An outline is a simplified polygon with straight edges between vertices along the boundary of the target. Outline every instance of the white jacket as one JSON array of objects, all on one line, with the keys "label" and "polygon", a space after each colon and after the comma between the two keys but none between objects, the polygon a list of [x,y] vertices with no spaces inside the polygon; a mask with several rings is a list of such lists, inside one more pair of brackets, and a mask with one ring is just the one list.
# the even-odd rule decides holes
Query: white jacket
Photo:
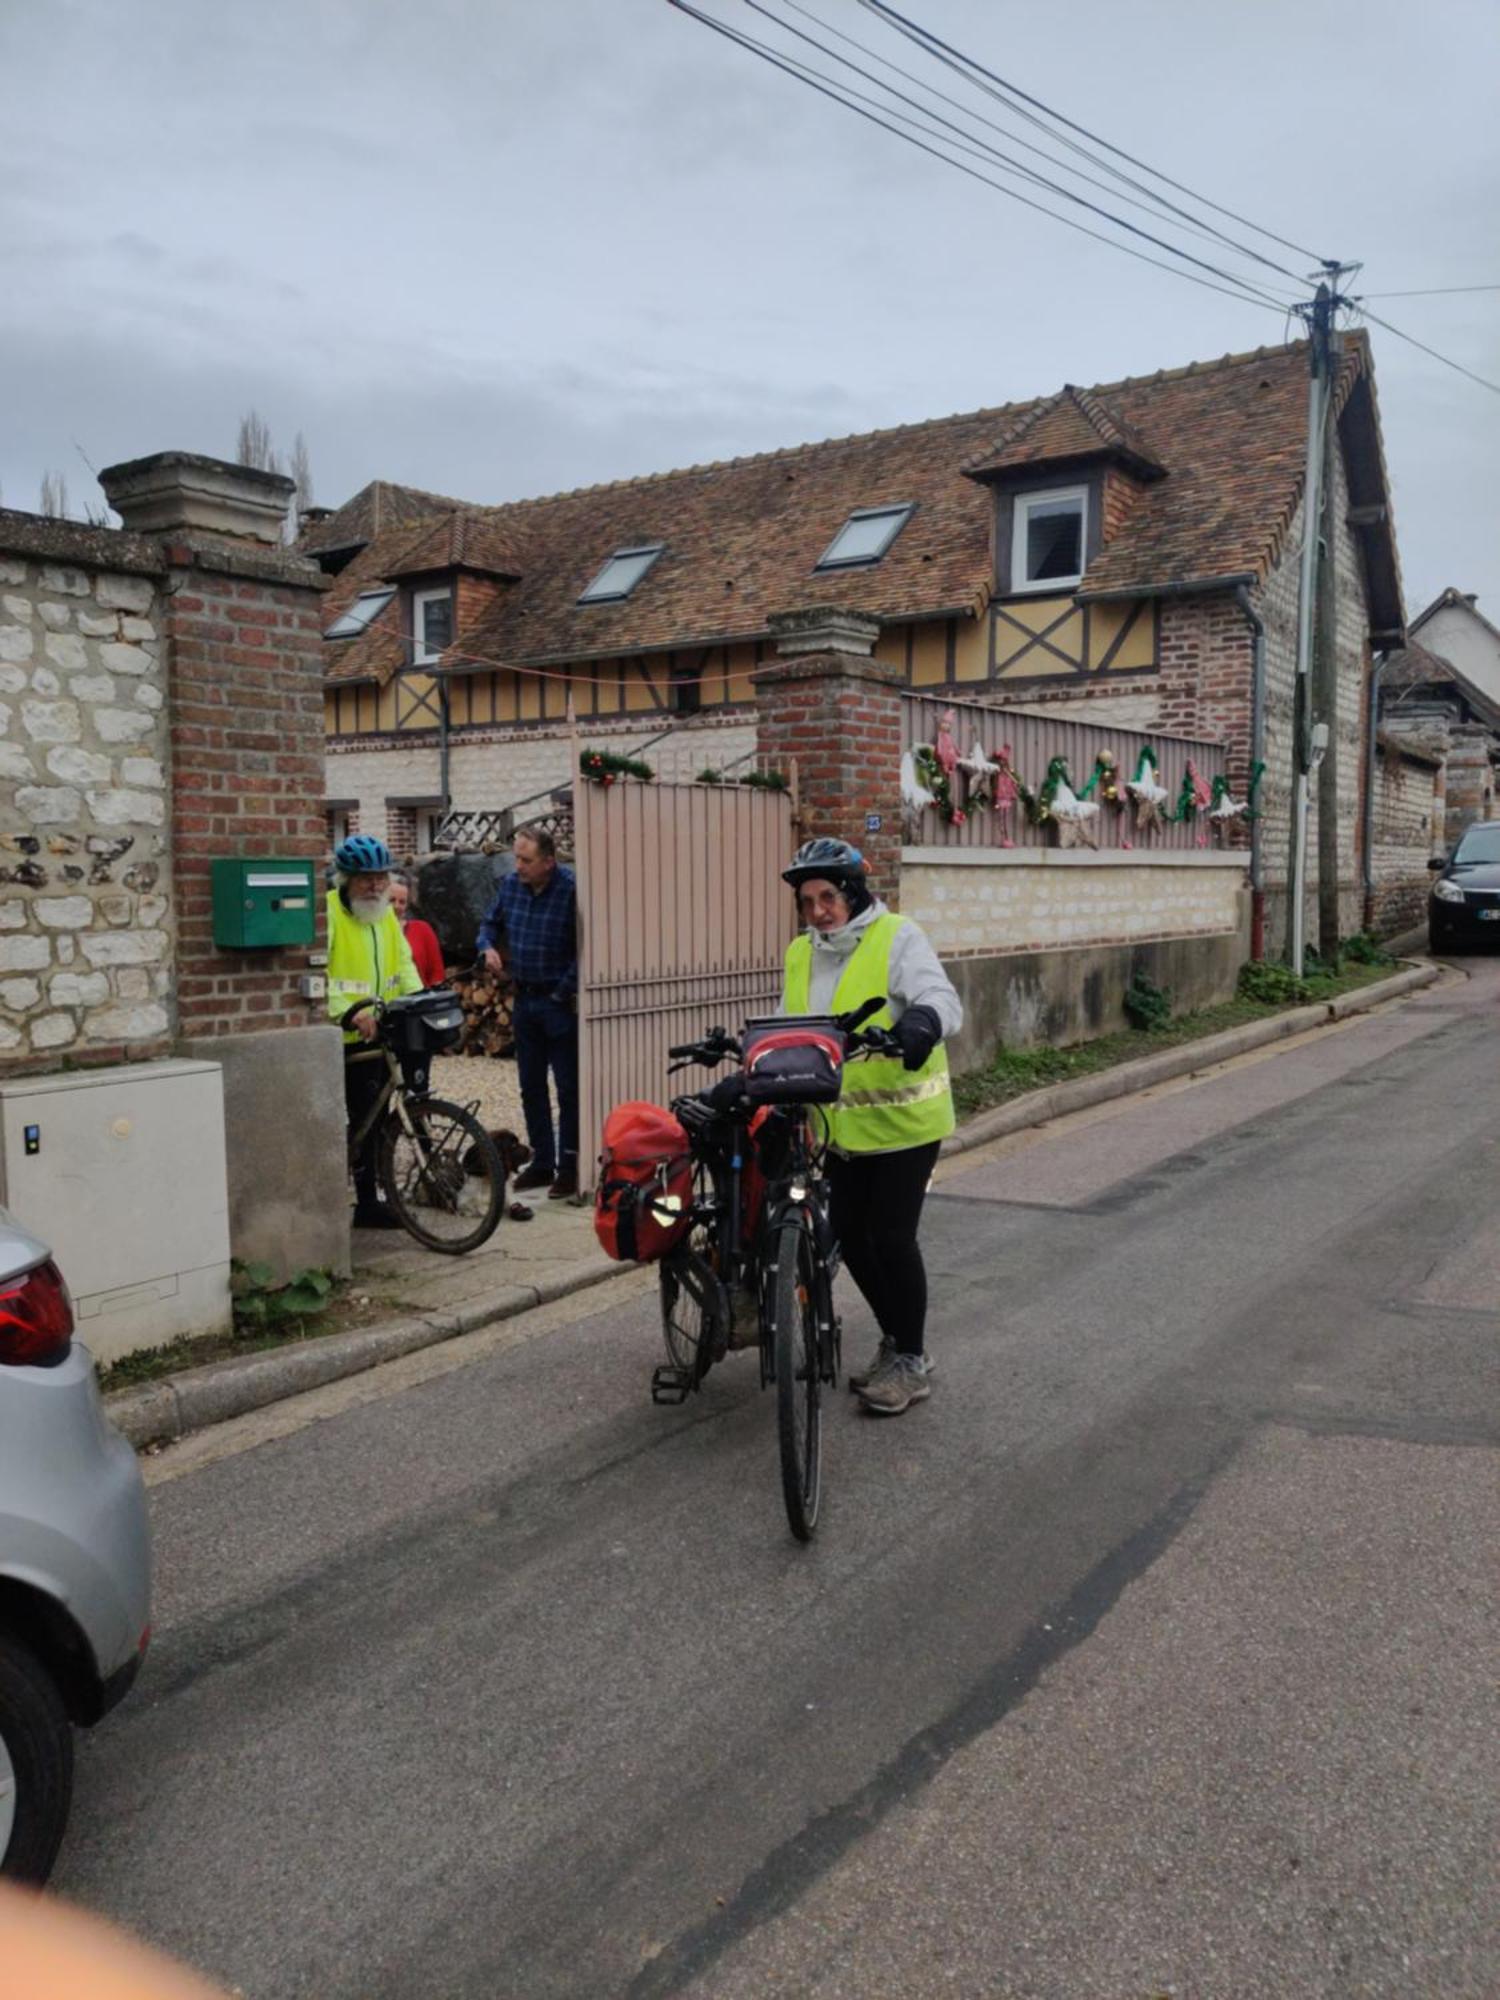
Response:
[{"label": "white jacket", "polygon": [[[963,1023],[963,1006],[924,933],[912,920],[904,921],[891,946],[888,1000],[893,1021],[912,1005],[932,1007],[940,1022],[944,1041],[958,1032]],[[839,931],[824,934],[810,929],[812,952],[808,1007],[812,1013],[832,1013],[836,987],[865,928],[888,912],[882,901],[876,900]]]}]

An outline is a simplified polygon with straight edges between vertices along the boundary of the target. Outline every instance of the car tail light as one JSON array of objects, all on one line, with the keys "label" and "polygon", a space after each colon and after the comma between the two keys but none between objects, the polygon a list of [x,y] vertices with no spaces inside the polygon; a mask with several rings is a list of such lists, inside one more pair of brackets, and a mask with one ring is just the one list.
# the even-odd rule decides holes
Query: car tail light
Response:
[{"label": "car tail light", "polygon": [[63,1278],[55,1263],[49,1259],[17,1279],[0,1286],[0,1365],[45,1365],[58,1359],[67,1350],[75,1326],[72,1306]]}]

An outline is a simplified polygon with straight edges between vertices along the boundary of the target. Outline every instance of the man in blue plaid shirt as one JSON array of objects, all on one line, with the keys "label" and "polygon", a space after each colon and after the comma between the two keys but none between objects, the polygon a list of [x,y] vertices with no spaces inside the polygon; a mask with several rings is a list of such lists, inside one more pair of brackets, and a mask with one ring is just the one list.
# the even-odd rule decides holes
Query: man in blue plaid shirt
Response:
[{"label": "man in blue plaid shirt", "polygon": [[[577,985],[576,885],[573,871],[557,861],[554,837],[543,827],[526,827],[514,837],[515,872],[505,879],[478,933],[478,950],[491,974],[508,973],[514,985],[513,1025],[523,1109],[534,1160],[513,1182],[517,1190],[548,1187],[551,1200],[574,1196],[578,1189],[579,1073],[576,1007]],[[555,1134],[548,1083],[549,1071],[557,1090],[558,1128]]]}]

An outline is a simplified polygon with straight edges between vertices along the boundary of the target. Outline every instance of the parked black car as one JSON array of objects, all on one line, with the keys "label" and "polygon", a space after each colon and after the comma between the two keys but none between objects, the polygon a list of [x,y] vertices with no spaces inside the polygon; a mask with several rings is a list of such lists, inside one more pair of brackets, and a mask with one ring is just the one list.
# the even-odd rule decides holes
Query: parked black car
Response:
[{"label": "parked black car", "polygon": [[1477,822],[1467,827],[1446,861],[1434,857],[1427,865],[1437,873],[1429,900],[1429,944],[1434,953],[1487,944],[1500,945],[1500,820]]}]

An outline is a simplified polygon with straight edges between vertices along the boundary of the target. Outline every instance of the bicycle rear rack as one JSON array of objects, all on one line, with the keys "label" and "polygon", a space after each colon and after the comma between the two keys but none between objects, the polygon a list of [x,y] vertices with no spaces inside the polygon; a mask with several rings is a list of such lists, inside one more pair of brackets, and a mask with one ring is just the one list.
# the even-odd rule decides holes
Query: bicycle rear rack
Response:
[{"label": "bicycle rear rack", "polygon": [[696,1386],[692,1371],[663,1363],[653,1370],[651,1385],[652,1402],[659,1405],[681,1405]]}]

